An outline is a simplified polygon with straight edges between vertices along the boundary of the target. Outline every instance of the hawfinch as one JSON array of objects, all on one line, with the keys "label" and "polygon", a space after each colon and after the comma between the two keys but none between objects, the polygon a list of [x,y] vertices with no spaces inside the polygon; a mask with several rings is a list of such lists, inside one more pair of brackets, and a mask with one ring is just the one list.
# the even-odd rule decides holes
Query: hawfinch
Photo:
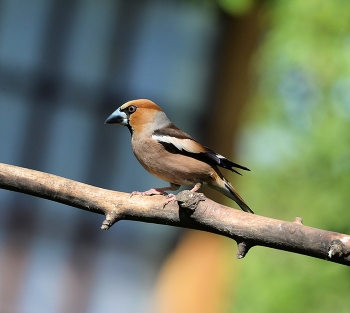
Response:
[{"label": "hawfinch", "polygon": [[[111,114],[104,123],[126,125],[131,133],[131,139],[132,149],[137,159],[145,169],[155,176],[170,183],[170,187],[154,188],[144,192],[133,192],[132,195],[136,194],[147,195],[167,195],[166,190],[176,190],[182,185],[189,186],[193,186],[191,191],[195,192],[203,185],[207,185],[212,188],[217,190],[236,202],[244,211],[252,213],[253,212],[219,170],[218,166],[228,169],[239,174],[234,168],[245,170],[249,169],[233,162],[221,155],[202,145],[190,136],[172,124],[160,107],[151,101],[144,99],[130,101],[124,104]],[[170,195],[165,204],[177,199],[174,195]]]}]

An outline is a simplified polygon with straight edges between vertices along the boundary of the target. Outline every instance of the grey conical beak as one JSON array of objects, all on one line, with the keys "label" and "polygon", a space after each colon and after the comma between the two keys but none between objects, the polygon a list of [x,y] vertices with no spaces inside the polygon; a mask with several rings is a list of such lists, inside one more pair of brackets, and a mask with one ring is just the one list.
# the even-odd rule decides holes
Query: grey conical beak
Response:
[{"label": "grey conical beak", "polygon": [[105,124],[116,124],[127,125],[128,123],[128,119],[127,115],[118,108],[116,111],[115,111],[106,119]]}]

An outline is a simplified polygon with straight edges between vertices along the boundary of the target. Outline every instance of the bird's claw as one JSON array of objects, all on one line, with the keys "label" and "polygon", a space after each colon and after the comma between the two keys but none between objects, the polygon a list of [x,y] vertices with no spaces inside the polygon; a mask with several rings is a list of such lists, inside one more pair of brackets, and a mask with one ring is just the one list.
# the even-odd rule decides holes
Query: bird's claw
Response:
[{"label": "bird's claw", "polygon": [[165,202],[163,204],[163,208],[168,204],[171,202],[176,201],[177,201],[176,196],[173,194],[167,194],[166,198],[167,198]]},{"label": "bird's claw", "polygon": [[162,195],[167,197],[165,198],[167,198],[163,204],[163,208],[168,204],[171,202],[176,201],[177,201],[176,196],[173,194],[169,194],[163,190],[154,188],[151,189],[143,192],[135,191],[131,192],[130,197],[134,196],[135,195],[147,196],[158,195]]},{"label": "bird's claw", "polygon": [[137,191],[133,191],[132,193],[131,191],[130,198],[134,196],[135,195],[142,195],[142,192]]},{"label": "bird's claw", "polygon": [[152,189],[142,192],[137,191],[133,191],[130,195],[130,197],[134,196],[135,195],[148,196],[157,195],[161,195],[168,196],[168,193],[164,192],[166,191],[159,190],[155,188],[152,188]]}]

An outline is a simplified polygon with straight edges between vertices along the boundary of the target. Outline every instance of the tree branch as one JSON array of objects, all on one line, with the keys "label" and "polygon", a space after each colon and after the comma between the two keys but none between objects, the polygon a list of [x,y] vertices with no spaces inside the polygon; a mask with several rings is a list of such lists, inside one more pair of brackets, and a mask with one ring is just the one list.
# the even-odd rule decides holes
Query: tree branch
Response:
[{"label": "tree branch", "polygon": [[177,195],[178,202],[171,202],[163,208],[163,204],[166,199],[162,196],[137,196],[130,197],[130,194],[103,189],[60,177],[45,173],[0,163],[0,188],[19,192],[47,199],[65,204],[88,211],[106,215],[101,228],[107,230],[116,222],[123,219],[176,226],[206,231],[218,234],[234,239],[238,245],[237,258],[243,258],[251,247],[258,245],[292,252],[310,256],[350,266],[350,235],[327,231],[309,227],[303,225],[301,218],[297,218],[292,222],[277,220],[247,213],[218,204],[198,193],[193,193],[186,190]]}]

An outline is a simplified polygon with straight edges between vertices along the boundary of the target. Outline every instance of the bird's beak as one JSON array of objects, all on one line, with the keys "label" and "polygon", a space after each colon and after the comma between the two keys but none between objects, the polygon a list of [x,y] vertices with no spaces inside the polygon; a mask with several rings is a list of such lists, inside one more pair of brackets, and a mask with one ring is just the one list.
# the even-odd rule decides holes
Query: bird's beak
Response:
[{"label": "bird's beak", "polygon": [[128,125],[128,118],[126,114],[124,112],[120,111],[120,108],[119,108],[115,111],[106,119],[105,124],[115,124]]}]

